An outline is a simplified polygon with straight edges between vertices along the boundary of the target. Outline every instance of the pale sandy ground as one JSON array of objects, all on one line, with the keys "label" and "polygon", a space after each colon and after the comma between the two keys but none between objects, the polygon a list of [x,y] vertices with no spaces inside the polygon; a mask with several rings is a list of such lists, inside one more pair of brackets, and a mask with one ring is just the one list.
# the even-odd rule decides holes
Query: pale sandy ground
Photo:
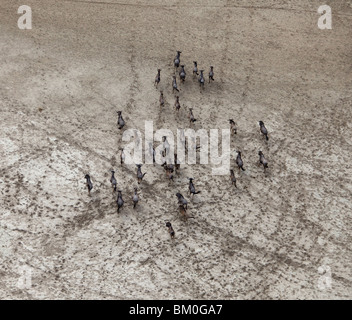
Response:
[{"label": "pale sandy ground", "polygon": [[[324,31],[317,28],[319,1],[151,0],[111,0],[106,4],[95,1],[25,1],[1,0],[0,5],[0,167],[0,249],[0,299],[352,299],[351,209],[352,105],[352,1],[326,1],[333,9],[333,29]],[[117,163],[121,134],[116,127],[116,110],[122,110],[129,128],[144,128],[144,120],[154,120],[155,129],[189,127],[184,108],[178,120],[173,109],[174,98],[170,90],[173,57],[179,49],[189,75],[194,58],[207,71],[214,64],[216,81],[201,94],[190,75],[181,87],[181,103],[193,108],[198,120],[196,128],[227,128],[229,117],[239,122],[239,132],[231,148],[242,149],[246,170],[238,176],[238,190],[231,188],[228,177],[213,177],[208,167],[185,166],[173,185],[168,185],[162,169],[149,165],[142,168],[148,172],[140,188],[141,201],[136,212],[131,206],[132,187],[136,185],[135,168],[131,166],[123,168]],[[189,176],[194,177],[197,188],[202,191],[190,205],[190,214],[196,218],[185,222],[178,218],[176,191],[187,194]],[[113,166],[117,171],[118,185],[123,191],[126,206],[118,216],[109,181],[109,171]],[[17,8],[23,4],[31,5],[33,12],[33,30],[24,31],[17,29]],[[160,89],[164,89],[167,102],[164,113],[160,113],[158,104],[159,92],[152,86],[158,66],[163,69]],[[270,169],[266,176],[256,164],[260,148],[269,160]],[[263,120],[271,133],[268,144],[258,134],[258,120]],[[83,176],[90,172],[95,187],[91,198],[87,196]],[[319,286],[326,275],[318,273],[319,267],[331,270],[331,286]],[[172,220],[177,239],[171,240],[164,223],[165,218]],[[31,272],[31,286],[21,286],[21,272]]]}]

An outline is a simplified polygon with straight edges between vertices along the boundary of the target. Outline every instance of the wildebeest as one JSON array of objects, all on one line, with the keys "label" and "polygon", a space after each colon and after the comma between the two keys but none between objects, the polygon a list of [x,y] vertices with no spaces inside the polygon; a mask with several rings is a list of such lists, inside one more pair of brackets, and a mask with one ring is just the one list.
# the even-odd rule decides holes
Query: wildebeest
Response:
[{"label": "wildebeest", "polygon": [[264,169],[264,173],[268,167],[268,161],[266,160],[262,151],[260,151],[258,152],[259,158],[259,163],[263,165]]},{"label": "wildebeest", "polygon": [[196,120],[194,116],[193,113],[193,108],[189,108],[189,113],[190,125],[191,125],[196,121],[197,121],[197,118]]},{"label": "wildebeest", "polygon": [[164,150],[163,148],[164,155],[166,158],[169,154],[170,150],[170,145],[167,139],[167,136],[163,136],[162,138],[163,146]]},{"label": "wildebeest", "polygon": [[179,112],[181,106],[179,100],[179,96],[176,96],[175,107],[177,112]]},{"label": "wildebeest", "polygon": [[138,190],[135,186],[134,190],[133,201],[134,206],[133,204],[133,208],[136,208],[137,203],[139,202],[139,198],[137,192]]},{"label": "wildebeest", "polygon": [[177,51],[177,54],[174,60],[174,65],[176,71],[177,69],[180,65],[180,54],[182,53],[181,51]]},{"label": "wildebeest", "polygon": [[125,157],[124,150],[122,147],[120,156],[121,166],[125,161]]},{"label": "wildebeest", "polygon": [[172,239],[175,237],[175,232],[170,222],[168,221],[166,222],[166,226],[168,229],[168,231]]},{"label": "wildebeest", "polygon": [[233,134],[233,135],[237,134],[237,128],[236,124],[233,119],[229,119],[230,127],[230,129]]},{"label": "wildebeest", "polygon": [[163,91],[160,91],[160,95],[159,99],[160,107],[163,107],[165,103],[164,96],[163,95]]},{"label": "wildebeest", "polygon": [[211,80],[214,81],[214,75],[213,66],[210,66],[209,79],[209,84]]},{"label": "wildebeest", "polygon": [[175,89],[178,93],[179,92],[179,88],[178,90],[177,85],[176,76],[174,75],[175,76],[171,76],[173,77],[172,86],[173,87],[172,91],[174,94]]},{"label": "wildebeest", "polygon": [[91,192],[91,191],[93,188],[93,184],[92,184],[90,175],[86,174],[85,177],[86,181],[86,185],[88,190],[89,196]]},{"label": "wildebeest", "polygon": [[122,112],[121,111],[117,111],[119,117],[118,118],[117,124],[119,129],[121,129],[125,126],[125,122],[122,116]]},{"label": "wildebeest", "polygon": [[193,61],[194,66],[193,71],[193,76],[196,76],[194,75],[198,76],[199,74],[198,75],[198,70],[197,61]]},{"label": "wildebeest", "polygon": [[177,153],[174,154],[175,167],[175,171],[176,173],[180,170],[180,166],[181,166],[179,162],[177,157]]},{"label": "wildebeest", "polygon": [[118,210],[117,210],[119,214],[121,208],[122,208],[124,204],[124,200],[122,198],[122,191],[120,190],[118,190],[117,200]]},{"label": "wildebeest", "polygon": [[136,165],[138,169],[137,170],[137,177],[138,183],[139,185],[142,181],[142,180],[146,174],[146,173],[143,174],[141,170],[142,165],[141,164],[137,164],[139,165]]},{"label": "wildebeest", "polygon": [[268,132],[263,122],[264,121],[259,121],[261,135],[262,133],[265,137],[267,141],[269,140],[268,133]]},{"label": "wildebeest", "polygon": [[203,73],[204,71],[205,70],[200,70],[200,75],[198,80],[199,82],[200,87],[204,89],[205,82]]},{"label": "wildebeest", "polygon": [[114,192],[116,192],[117,186],[117,182],[115,176],[114,177],[115,171],[113,170],[111,170],[112,175],[110,181],[112,185]]},{"label": "wildebeest", "polygon": [[176,193],[176,195],[178,199],[179,204],[183,206],[187,209],[188,205],[188,203],[186,199],[185,199],[181,193]]},{"label": "wildebeest", "polygon": [[167,176],[170,182],[172,180],[173,182],[174,176],[173,174],[174,170],[174,165],[170,164],[167,164],[165,161],[163,165],[162,165],[164,168]]},{"label": "wildebeest", "polygon": [[243,161],[241,157],[241,151],[237,151],[237,154],[236,163],[239,169],[240,170],[245,171],[245,169],[243,167]]},{"label": "wildebeest", "polygon": [[180,79],[183,83],[184,82],[186,77],[186,73],[184,67],[186,66],[182,65],[181,64],[181,69],[179,73]]},{"label": "wildebeest", "polygon": [[193,182],[194,178],[189,178],[189,190],[190,194],[194,195],[193,196],[200,193],[202,191],[197,191],[196,193],[195,188]]},{"label": "wildebeest", "polygon": [[158,69],[158,72],[156,76],[154,85],[157,87],[160,82],[160,75],[161,69]]}]

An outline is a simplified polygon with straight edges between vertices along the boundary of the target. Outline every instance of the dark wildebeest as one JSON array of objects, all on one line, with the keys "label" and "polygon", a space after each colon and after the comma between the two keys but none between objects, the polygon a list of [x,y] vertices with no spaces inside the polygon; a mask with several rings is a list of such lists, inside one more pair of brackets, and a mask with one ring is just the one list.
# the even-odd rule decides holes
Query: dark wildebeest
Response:
[{"label": "dark wildebeest", "polygon": [[211,80],[214,81],[214,75],[213,66],[210,66],[209,79],[209,84]]},{"label": "dark wildebeest", "polygon": [[237,128],[236,124],[233,119],[229,119],[231,133],[232,132],[234,135],[237,134]]},{"label": "dark wildebeest", "polygon": [[194,178],[189,178],[189,190],[190,194],[194,195],[193,196],[200,193],[202,191],[197,191],[196,193],[195,188],[193,182]]},{"label": "dark wildebeest", "polygon": [[204,76],[203,74],[204,70],[200,70],[200,75],[198,80],[200,85],[200,87],[204,89],[205,81]]},{"label": "dark wildebeest", "polygon": [[120,129],[121,129],[125,126],[125,122],[122,116],[122,112],[121,111],[117,111],[119,117],[118,118],[117,124],[119,128]]},{"label": "dark wildebeest", "polygon": [[163,91],[160,91],[160,95],[159,99],[160,107],[163,107],[165,103],[164,96],[163,95]]},{"label": "dark wildebeest", "polygon": [[269,140],[268,136],[268,132],[263,122],[264,121],[259,121],[261,135],[262,133],[265,137],[267,141]]},{"label": "dark wildebeest", "polygon": [[174,94],[175,89],[178,93],[179,92],[179,88],[178,90],[177,85],[176,76],[175,75],[171,77],[173,77],[172,85],[173,89],[172,91]]},{"label": "dark wildebeest", "polygon": [[259,158],[259,163],[263,165],[264,169],[264,173],[268,167],[268,161],[266,160],[262,151],[260,151],[258,152]]},{"label": "dark wildebeest", "polygon": [[174,154],[175,166],[175,172],[177,173],[180,169],[180,164],[177,158],[177,153]]},{"label": "dark wildebeest", "polygon": [[113,170],[111,170],[112,175],[110,181],[112,185],[114,192],[116,192],[117,188],[117,182],[115,176],[114,177],[115,171]]},{"label": "dark wildebeest", "polygon": [[237,153],[236,163],[240,171],[242,168],[242,171],[246,171],[245,170],[243,167],[243,162],[241,156],[241,151],[237,151],[238,155]]},{"label": "dark wildebeest", "polygon": [[193,113],[193,108],[189,108],[189,112],[190,126],[196,121],[197,121],[194,116]]},{"label": "dark wildebeest", "polygon": [[163,152],[165,157],[167,157],[169,155],[170,149],[170,145],[167,139],[167,136],[163,136],[162,139],[164,149]]},{"label": "dark wildebeest", "polygon": [[138,169],[137,170],[137,177],[138,183],[139,185],[142,181],[142,180],[146,174],[146,173],[143,174],[141,170],[142,165],[141,164],[137,164],[139,165],[136,165]]},{"label": "dark wildebeest", "polygon": [[181,193],[176,193],[177,199],[178,197],[179,204],[183,206],[187,209],[188,205],[187,201],[183,196]]},{"label": "dark wildebeest", "polygon": [[158,72],[156,76],[154,85],[157,87],[158,87],[158,85],[160,82],[160,75],[161,69],[158,69]]},{"label": "dark wildebeest", "polygon": [[182,53],[181,51],[177,51],[177,54],[174,60],[174,65],[176,71],[177,69],[180,65],[180,54]]},{"label": "dark wildebeest", "polygon": [[177,112],[179,112],[181,106],[179,100],[179,96],[176,96],[175,107]]},{"label": "dark wildebeest", "polygon": [[139,200],[139,198],[137,192],[138,191],[137,187],[134,188],[133,203],[134,203],[133,207],[135,208]]},{"label": "dark wildebeest", "polygon": [[122,208],[124,204],[124,200],[122,198],[122,191],[120,190],[118,190],[117,200],[118,210],[117,210],[119,214],[121,208]]},{"label": "dark wildebeest", "polygon": [[91,181],[90,175],[86,174],[85,177],[86,181],[86,185],[88,190],[89,195],[90,195],[92,188],[93,190],[93,185]]},{"label": "dark wildebeest", "polygon": [[167,226],[170,235],[172,239],[175,237],[175,232],[170,222],[168,220],[166,223],[166,228]]},{"label": "dark wildebeest", "polygon": [[167,164],[165,161],[163,165],[162,165],[165,170],[167,176],[170,182],[171,180],[174,181],[174,176],[173,174],[174,170],[174,165],[170,164]]},{"label": "dark wildebeest", "polygon": [[186,73],[184,67],[186,66],[182,65],[181,64],[181,69],[179,73],[180,79],[183,83],[184,82],[186,77]]},{"label": "dark wildebeest", "polygon": [[122,165],[125,161],[125,157],[124,150],[122,147],[120,156],[121,164]]},{"label": "dark wildebeest", "polygon": [[198,72],[197,61],[193,61],[194,65],[193,72],[193,76],[196,76],[194,75],[198,76],[199,75]]}]

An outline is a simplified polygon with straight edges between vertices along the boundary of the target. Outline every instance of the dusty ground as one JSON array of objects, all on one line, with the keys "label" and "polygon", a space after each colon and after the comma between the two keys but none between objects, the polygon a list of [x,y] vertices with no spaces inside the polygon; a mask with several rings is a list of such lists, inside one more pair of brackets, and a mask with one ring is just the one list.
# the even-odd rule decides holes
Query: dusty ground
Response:
[{"label": "dusty ground", "polygon": [[[33,9],[33,30],[18,30],[17,25],[19,1],[1,0],[0,5],[0,157],[0,204],[0,298],[5,299],[315,299],[352,299],[351,209],[352,99],[352,1],[326,1],[333,9],[333,30],[320,30],[317,26],[319,1],[169,0],[126,0],[122,3],[112,0],[104,4],[97,1],[24,1]],[[116,110],[122,109],[128,128],[144,128],[144,120],[153,120],[156,128],[188,128],[185,108],[176,118],[173,108],[174,99],[170,89],[173,58],[176,50],[181,50],[188,77],[180,92],[181,103],[193,108],[198,120],[196,128],[228,128],[228,118],[233,118],[239,123],[239,134],[233,142],[232,149],[241,149],[247,170],[238,176],[238,190],[231,188],[228,177],[215,177],[209,174],[209,167],[185,166],[173,186],[168,185],[162,169],[147,164],[143,169],[148,172],[140,189],[141,202],[135,212],[131,206],[132,187],[136,184],[135,167],[120,167],[118,149],[122,146],[121,134],[116,127]],[[189,176],[194,177],[197,188],[202,191],[190,205],[190,214],[196,218],[185,222],[178,218],[176,191],[187,194]],[[214,64],[216,81],[201,94],[190,75],[192,62],[195,58],[206,71]],[[109,181],[109,171],[114,168],[127,205],[118,216]],[[165,90],[167,112],[160,113],[158,103],[159,94],[152,84],[158,67],[163,70],[160,88]],[[270,169],[266,175],[256,164],[260,148],[269,160]],[[258,134],[258,120],[264,121],[270,133],[268,144]],[[91,173],[94,186],[92,197],[88,197],[84,182],[85,172]],[[177,237],[172,242],[165,226],[164,219],[172,220]],[[324,270],[331,270],[331,285],[324,281]]]}]

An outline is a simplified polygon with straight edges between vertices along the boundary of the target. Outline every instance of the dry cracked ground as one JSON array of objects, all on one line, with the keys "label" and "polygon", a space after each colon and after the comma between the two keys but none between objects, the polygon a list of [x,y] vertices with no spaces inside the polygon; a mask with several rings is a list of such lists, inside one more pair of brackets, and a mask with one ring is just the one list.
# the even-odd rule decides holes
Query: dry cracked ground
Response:
[{"label": "dry cracked ground", "polygon": [[[1,0],[0,5],[0,218],[0,299],[352,299],[352,213],[352,160],[352,99],[352,1],[340,0],[333,1],[215,0],[116,0],[78,1],[28,0],[24,2]],[[238,124],[238,135],[232,140],[231,150],[241,150],[246,170],[240,173],[236,170],[238,190],[231,186],[229,176],[215,176],[211,174],[212,165],[183,165],[173,184],[168,182],[161,166],[145,165],[141,168],[148,173],[140,187],[140,203],[135,211],[132,206],[132,190],[137,184],[135,166],[119,164],[119,148],[123,147],[122,132],[117,129],[117,111],[122,110],[128,129],[135,128],[144,131],[144,121],[154,121],[154,130],[188,128],[187,110],[193,108],[197,120],[195,129],[229,128],[228,119],[233,118]],[[181,58],[188,72],[185,84],[179,84],[182,107],[179,116],[175,114],[171,84],[175,51],[182,51]],[[215,69],[215,82],[206,85],[203,94],[191,74],[193,59],[207,72],[212,64]],[[23,4],[30,5],[33,15],[33,30],[19,30],[17,8]],[[109,181],[112,167],[116,170],[118,188],[122,190],[125,206],[119,215]],[[332,30],[318,29],[318,6],[328,4],[332,9]],[[195,218],[185,221],[179,218],[176,194],[179,190],[189,201],[189,214]],[[257,165],[259,148],[270,162],[267,174]],[[267,143],[259,133],[258,120],[264,120],[271,137]],[[188,196],[188,177],[193,177],[196,188],[202,191],[192,199]],[[88,171],[95,187],[90,198],[87,193],[84,176]],[[176,233],[175,239],[171,241],[164,220],[171,220]],[[160,89],[165,92],[166,106],[161,111],[158,102]],[[162,68],[160,88],[153,87],[157,68]]]}]

